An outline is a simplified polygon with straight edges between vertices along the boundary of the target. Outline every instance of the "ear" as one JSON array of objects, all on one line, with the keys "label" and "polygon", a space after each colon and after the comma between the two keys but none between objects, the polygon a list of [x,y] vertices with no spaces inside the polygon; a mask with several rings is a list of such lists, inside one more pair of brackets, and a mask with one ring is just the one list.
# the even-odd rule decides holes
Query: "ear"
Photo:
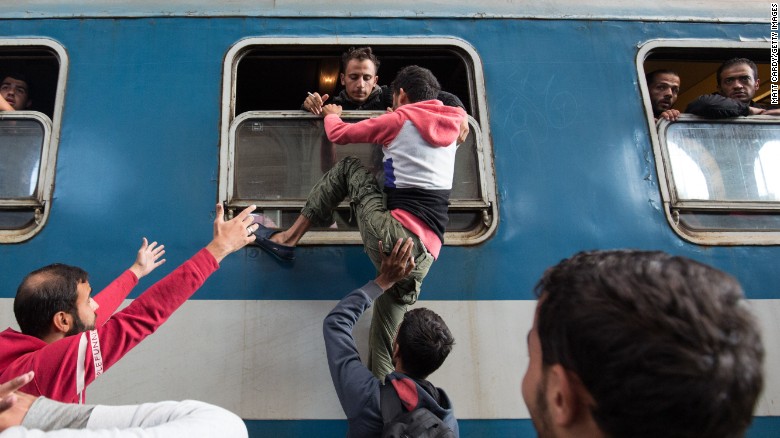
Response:
[{"label": "ear", "polygon": [[760,83],[760,79],[756,78],[755,81],[755,85],[756,91],[759,87]]},{"label": "ear", "polygon": [[577,382],[574,381],[573,375],[568,372],[561,365],[557,364],[551,366],[548,371],[547,382],[547,390],[546,394],[551,421],[558,426],[567,427],[574,424],[583,411],[584,403],[577,389]]},{"label": "ear", "polygon": [[26,103],[26,105],[25,109],[27,109],[31,108],[32,104],[33,103],[31,99],[28,99]]},{"label": "ear", "polygon": [[409,100],[408,96],[404,90],[403,88],[399,88],[398,95],[398,104],[399,106],[409,104]]},{"label": "ear", "polygon": [[375,75],[373,78],[373,85],[376,85],[378,83],[378,79],[379,79],[378,75]]},{"label": "ear", "polygon": [[345,75],[344,73],[340,73],[340,82],[342,86],[345,86]]},{"label": "ear", "polygon": [[52,332],[57,333],[66,333],[72,328],[73,324],[73,316],[63,311],[58,311],[52,318]]}]

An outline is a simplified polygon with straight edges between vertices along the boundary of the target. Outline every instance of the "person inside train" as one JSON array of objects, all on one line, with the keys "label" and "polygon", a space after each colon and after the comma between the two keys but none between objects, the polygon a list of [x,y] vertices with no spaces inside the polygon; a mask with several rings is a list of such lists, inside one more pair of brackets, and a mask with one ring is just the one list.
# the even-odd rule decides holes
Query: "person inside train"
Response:
[{"label": "person inside train", "polygon": [[30,109],[32,102],[30,95],[30,90],[28,82],[25,76],[19,73],[10,73],[5,76],[0,84],[0,111],[17,111]]},{"label": "person inside train", "polygon": [[[346,295],[327,316],[323,323],[323,331],[330,374],[338,397],[348,421],[348,437],[360,437],[381,436],[383,429],[383,417],[393,417],[382,412],[388,410],[385,400],[403,403],[405,411],[414,411],[420,408],[425,408],[439,418],[455,437],[459,436],[458,425],[454,415],[453,406],[445,391],[432,385],[427,378],[443,364],[453,348],[454,338],[443,319],[437,313],[425,308],[413,309],[405,314],[392,345],[392,355],[393,371],[382,380],[378,379],[361,362],[352,331],[363,312],[371,306],[374,300],[386,293],[414,269],[413,239],[398,239],[389,255],[385,255],[380,240],[380,264],[378,276],[372,281]],[[387,392],[391,388],[398,397],[388,397]]]},{"label": "person inside train", "polygon": [[738,282],[728,274],[692,260],[659,252],[614,250],[579,253],[548,269],[536,286],[537,304],[532,328],[527,336],[529,364],[522,382],[522,395],[540,437],[654,437],[740,437],[749,426],[763,383],[762,365],[764,354],[759,328]]},{"label": "person inside train", "polygon": [[685,112],[709,118],[724,118],[753,115],[780,115],[780,109],[774,108],[769,108],[752,101],[759,87],[760,81],[756,64],[747,58],[733,58],[723,63],[717,70],[716,77],[718,92],[701,96],[688,105]]},{"label": "person inside train", "polygon": [[457,138],[466,113],[462,108],[447,106],[435,99],[440,89],[438,81],[429,70],[416,66],[407,66],[399,72],[392,84],[394,97],[394,111],[355,123],[341,121],[341,107],[333,104],[323,107],[325,129],[328,139],[338,144],[357,143],[374,143],[383,145],[384,190],[380,188],[375,178],[356,157],[346,157],[329,170],[313,188],[300,215],[288,230],[278,231],[259,225],[255,244],[280,259],[292,261],[296,244],[312,226],[328,226],[333,223],[333,210],[346,198],[350,199],[365,250],[375,267],[379,269],[381,252],[375,242],[382,240],[389,249],[396,238],[412,237],[415,241],[414,254],[416,266],[410,275],[377,299],[370,330],[370,355],[369,366],[379,379],[392,370],[392,341],[407,307],[416,301],[424,278],[441,250],[445,228],[448,221],[448,202],[453,180]]},{"label": "person inside train", "polygon": [[238,416],[222,408],[206,403],[190,400],[178,402],[170,401],[121,406],[90,405],[61,403],[42,397],[28,395],[17,390],[32,381],[35,374],[31,371],[0,385],[0,438],[74,438],[78,437],[109,438],[165,437],[210,438],[216,436],[243,438],[248,436],[246,425]]},{"label": "person inside train", "polygon": [[48,265],[27,275],[18,288],[14,303],[14,312],[21,332],[9,328],[0,334],[0,382],[34,370],[36,380],[21,388],[22,392],[64,402],[85,402],[85,388],[167,320],[219,267],[219,263],[228,255],[255,240],[251,212],[255,207],[248,207],[230,221],[224,222],[222,205],[218,203],[212,241],[190,259],[144,292],[128,306],[113,314],[139,280],[162,264],[163,247],[154,243],[149,245],[145,239],[134,264],[93,299],[87,273],[80,268],[61,264]]},{"label": "person inside train", "polygon": [[[329,103],[341,105],[344,110],[385,110],[393,106],[393,93],[387,85],[382,86],[378,85],[378,71],[380,62],[370,47],[352,47],[343,53],[341,58],[342,70],[340,77],[341,84],[344,88],[339,94],[331,99]],[[320,95],[317,91],[308,94],[300,109],[315,114],[321,114],[323,105],[331,97],[327,94]],[[436,98],[449,106],[465,107],[458,97],[445,91],[440,90]]]},{"label": "person inside train", "polygon": [[679,110],[672,108],[677,100],[681,83],[679,75],[674,71],[666,69],[659,69],[651,72],[646,75],[646,81],[650,96],[651,104],[655,119],[663,118],[670,121],[676,121],[680,114]]}]

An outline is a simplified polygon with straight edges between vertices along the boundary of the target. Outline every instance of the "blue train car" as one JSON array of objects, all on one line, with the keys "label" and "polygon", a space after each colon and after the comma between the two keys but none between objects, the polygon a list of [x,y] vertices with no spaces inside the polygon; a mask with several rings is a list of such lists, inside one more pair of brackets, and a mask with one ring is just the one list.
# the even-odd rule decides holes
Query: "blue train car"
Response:
[{"label": "blue train car", "polygon": [[[338,91],[339,54],[351,46],[370,45],[381,59],[380,83],[388,84],[400,66],[415,63],[431,68],[445,87],[463,101],[470,116],[471,137],[459,151],[449,230],[442,253],[426,280],[419,304],[437,310],[451,326],[458,345],[443,367],[430,378],[452,396],[464,436],[534,436],[534,431],[519,390],[527,362],[525,339],[534,312],[533,286],[546,267],[580,250],[626,247],[663,250],[711,264],[738,277],[761,320],[767,352],[766,384],[749,437],[773,436],[780,427],[780,343],[780,274],[780,126],[769,116],[712,122],[684,116],[679,123],[654,123],[644,74],[657,68],[674,68],[684,81],[678,108],[697,95],[715,91],[714,71],[723,60],[739,55],[756,60],[762,72],[761,98],[772,99],[771,4],[752,0],[736,6],[683,1],[638,5],[614,1],[483,1],[427,2],[355,2],[185,1],[33,1],[0,5],[0,72],[25,70],[31,83],[32,109],[0,115],[0,325],[16,327],[11,306],[18,282],[32,269],[58,261],[86,268],[97,291],[131,264],[143,236],[166,244],[168,263],[138,284],[132,298],[209,242],[216,202],[226,202],[230,214],[251,203],[276,225],[288,226],[313,182],[341,154],[360,154],[372,160],[370,144],[327,150],[319,117],[298,110],[308,91]],[[343,436],[347,425],[330,382],[321,333],[321,321],[339,298],[376,275],[344,213],[331,228],[313,230],[303,242],[294,264],[282,264],[251,247],[227,258],[218,272],[159,330],[90,387],[89,403],[123,404],[166,399],[201,399],[230,409],[246,420],[251,436]],[[369,318],[361,319],[357,342],[365,346]],[[369,118],[373,113],[355,112],[350,118]]]}]

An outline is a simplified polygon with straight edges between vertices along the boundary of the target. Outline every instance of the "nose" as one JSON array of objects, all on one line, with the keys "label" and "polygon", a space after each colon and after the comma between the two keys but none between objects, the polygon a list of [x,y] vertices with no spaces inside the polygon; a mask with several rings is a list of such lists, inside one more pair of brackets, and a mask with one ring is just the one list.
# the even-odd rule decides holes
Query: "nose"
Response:
[{"label": "nose", "polygon": [[93,312],[97,310],[99,308],[99,304],[91,298],[89,303],[90,307]]}]

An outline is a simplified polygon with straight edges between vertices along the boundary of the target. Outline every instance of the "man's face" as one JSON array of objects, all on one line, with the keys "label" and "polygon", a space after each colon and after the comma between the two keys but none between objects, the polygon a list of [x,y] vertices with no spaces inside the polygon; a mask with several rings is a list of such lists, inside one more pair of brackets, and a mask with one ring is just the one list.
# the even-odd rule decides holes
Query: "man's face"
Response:
[{"label": "man's face", "polygon": [[366,101],[377,82],[378,78],[376,75],[376,68],[374,64],[371,60],[361,60],[352,59],[347,63],[346,72],[341,74],[341,83],[345,88],[347,94],[352,101],[361,104]]},{"label": "man's face", "polygon": [[673,74],[663,73],[655,75],[653,83],[649,85],[649,89],[653,111],[657,115],[671,108],[677,100],[680,86],[680,78]]},{"label": "man's face", "polygon": [[77,289],[76,314],[72,315],[73,319],[73,326],[65,336],[68,336],[95,329],[96,316],[96,311],[99,306],[91,297],[91,287],[88,281],[78,284]]},{"label": "man's face", "polygon": [[721,74],[720,91],[722,95],[745,103],[749,103],[755,95],[759,85],[759,80],[755,78],[752,68],[746,64],[736,64],[724,69]]},{"label": "man's face", "polygon": [[521,388],[523,398],[528,408],[534,426],[537,432],[539,438],[550,438],[554,437],[551,425],[551,420],[546,397],[546,391],[547,385],[546,372],[542,360],[542,351],[537,329],[537,323],[540,300],[537,304],[533,325],[527,336],[527,343],[529,355],[529,364],[523,379]]},{"label": "man's face", "polygon": [[28,109],[32,102],[28,99],[28,84],[24,81],[15,79],[11,77],[5,77],[0,85],[0,95],[16,110],[24,110]]}]

